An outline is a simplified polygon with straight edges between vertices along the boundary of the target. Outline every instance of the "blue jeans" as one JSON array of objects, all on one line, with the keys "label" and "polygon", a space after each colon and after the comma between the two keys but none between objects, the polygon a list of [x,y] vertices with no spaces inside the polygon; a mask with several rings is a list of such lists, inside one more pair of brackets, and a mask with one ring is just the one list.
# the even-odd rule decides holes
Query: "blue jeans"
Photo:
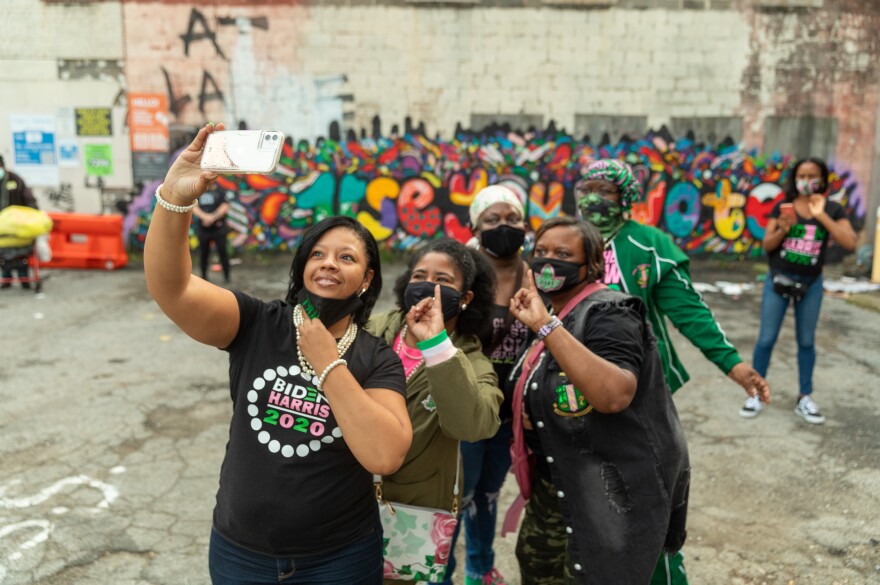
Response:
[{"label": "blue jeans", "polygon": [[[823,281],[821,274],[809,287],[804,296],[798,301],[794,302],[796,337],[798,349],[797,355],[800,395],[807,395],[813,392],[812,375],[816,359],[815,344],[815,332],[818,322],[823,295]],[[771,271],[764,286],[762,301],[760,330],[753,354],[753,366],[759,374],[766,377],[773,349],[783,322],[790,300],[773,291]]]},{"label": "blue jeans", "polygon": [[[466,576],[480,578],[493,569],[495,556],[493,545],[496,530],[497,506],[501,488],[511,465],[510,452],[510,444],[512,437],[512,427],[510,422],[502,424],[494,437],[476,442],[461,442],[461,449],[464,474],[462,508],[462,521],[457,524],[451,547],[454,552],[461,525],[464,524],[466,543]],[[453,553],[449,560],[444,584],[449,585],[456,565]]]},{"label": "blue jeans", "polygon": [[275,557],[251,551],[233,544],[212,528],[209,551],[209,568],[213,585],[277,585],[281,584],[302,585],[381,585],[383,580],[382,537],[380,529],[330,554],[315,556],[291,557]]}]

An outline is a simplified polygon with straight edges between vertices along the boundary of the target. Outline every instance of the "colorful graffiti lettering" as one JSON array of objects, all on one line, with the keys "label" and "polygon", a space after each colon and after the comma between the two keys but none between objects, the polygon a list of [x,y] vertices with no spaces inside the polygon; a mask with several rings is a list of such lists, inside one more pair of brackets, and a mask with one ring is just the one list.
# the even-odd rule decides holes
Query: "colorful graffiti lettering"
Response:
[{"label": "colorful graffiti lettering", "polygon": [[[574,213],[573,186],[588,164],[599,158],[617,158],[630,163],[643,182],[644,198],[632,208],[633,219],[666,230],[687,253],[717,253],[758,256],[768,213],[780,198],[792,161],[790,155],[750,153],[728,141],[719,145],[703,145],[689,138],[673,139],[665,128],[648,133],[643,139],[596,146],[550,128],[543,132],[519,134],[495,128],[479,132],[458,130],[453,140],[432,140],[408,124],[403,136],[356,138],[352,132],[345,140],[320,139],[314,143],[286,144],[278,171],[273,176],[245,175],[221,177],[220,186],[237,194],[231,213],[235,245],[263,249],[286,250],[296,245],[304,229],[330,214],[343,214],[358,218],[380,242],[391,248],[407,248],[426,238],[449,237],[465,242],[470,236],[466,213],[476,191],[489,184],[506,184],[524,200],[529,227],[536,229],[550,217]],[[830,198],[844,205],[857,228],[863,224],[865,211],[864,194],[850,172],[833,171]],[[141,204],[130,208],[137,216],[127,220],[133,247],[141,247],[153,206],[151,186],[146,187]]]}]

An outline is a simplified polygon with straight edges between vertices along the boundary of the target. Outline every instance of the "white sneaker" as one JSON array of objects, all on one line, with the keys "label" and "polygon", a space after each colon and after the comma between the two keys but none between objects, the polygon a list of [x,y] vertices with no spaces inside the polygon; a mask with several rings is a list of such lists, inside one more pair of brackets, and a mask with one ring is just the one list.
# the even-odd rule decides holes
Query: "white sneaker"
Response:
[{"label": "white sneaker", "polygon": [[763,407],[757,395],[747,398],[739,413],[741,417],[748,418],[754,418],[759,414]]},{"label": "white sneaker", "polygon": [[809,395],[801,396],[794,410],[795,413],[800,416],[806,421],[812,424],[821,424],[825,422],[825,417],[820,412],[819,408]]}]

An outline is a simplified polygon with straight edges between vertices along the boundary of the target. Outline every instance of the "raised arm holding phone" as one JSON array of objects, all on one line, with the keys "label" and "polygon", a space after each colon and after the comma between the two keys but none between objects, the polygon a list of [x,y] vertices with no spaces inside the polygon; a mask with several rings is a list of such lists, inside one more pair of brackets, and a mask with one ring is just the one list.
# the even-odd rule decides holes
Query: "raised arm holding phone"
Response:
[{"label": "raised arm holding phone", "polygon": [[229,356],[233,413],[214,512],[208,561],[214,585],[276,584],[291,575],[322,583],[378,585],[382,580],[382,546],[378,512],[373,494],[372,473],[389,474],[399,469],[410,446],[412,432],[405,402],[406,383],[400,361],[386,343],[365,331],[364,326],[383,284],[377,244],[369,232],[352,218],[330,217],[308,229],[293,256],[287,299],[265,302],[238,291],[225,290],[193,275],[187,237],[195,202],[213,183],[218,175],[200,168],[207,137],[224,126],[206,125],[174,163],[156,194],[157,205],[146,237],[144,263],[148,289],[164,313],[194,340],[223,349]]}]

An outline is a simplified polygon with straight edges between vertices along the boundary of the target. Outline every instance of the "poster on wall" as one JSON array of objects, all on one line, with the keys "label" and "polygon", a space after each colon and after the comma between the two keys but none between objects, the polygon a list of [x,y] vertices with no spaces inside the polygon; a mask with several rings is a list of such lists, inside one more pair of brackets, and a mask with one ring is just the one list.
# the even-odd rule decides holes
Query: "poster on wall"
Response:
[{"label": "poster on wall", "polygon": [[133,177],[135,182],[145,182],[164,177],[167,170],[170,144],[169,133],[169,118],[166,95],[162,94],[130,93],[128,97],[129,107],[129,123],[131,139]]},{"label": "poster on wall", "polygon": [[146,182],[164,178],[169,168],[169,153],[140,152],[132,152],[132,164],[135,181],[142,181]]},{"label": "poster on wall", "polygon": [[169,152],[169,119],[166,95],[160,94],[130,93],[128,97],[129,105],[129,123],[131,139],[131,150],[139,152]]},{"label": "poster on wall", "polygon": [[89,176],[108,176],[113,174],[113,170],[112,149],[110,144],[86,144],[84,147],[84,154],[86,173]]},{"label": "poster on wall", "polygon": [[11,114],[10,119],[10,127],[13,139],[14,157],[14,170],[26,180],[30,185],[39,186],[57,186],[59,181],[56,154],[55,115]]},{"label": "poster on wall", "polygon": [[79,147],[77,141],[73,139],[58,138],[59,167],[66,168],[75,168],[80,166],[79,155]]},{"label": "poster on wall", "polygon": [[76,135],[81,136],[112,136],[112,112],[110,108],[75,108]]},{"label": "poster on wall", "polygon": [[76,117],[73,108],[58,108],[56,115],[56,126],[57,136],[60,138],[74,138],[76,135]]}]

